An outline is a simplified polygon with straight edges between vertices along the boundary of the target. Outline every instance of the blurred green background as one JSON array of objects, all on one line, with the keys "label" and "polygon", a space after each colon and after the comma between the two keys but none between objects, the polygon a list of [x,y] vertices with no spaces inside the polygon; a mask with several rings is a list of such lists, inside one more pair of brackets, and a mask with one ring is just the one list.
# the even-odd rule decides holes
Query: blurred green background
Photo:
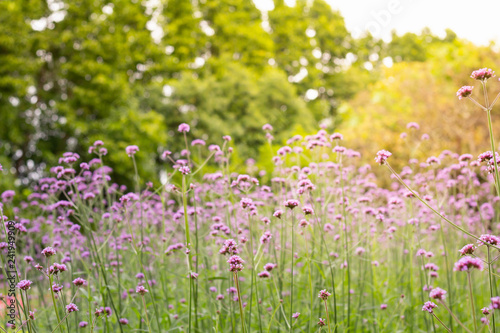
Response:
[{"label": "blurred green background", "polygon": [[[441,149],[475,153],[487,150],[488,140],[484,114],[470,104],[456,100],[455,92],[461,85],[474,83],[468,78],[472,70],[481,67],[498,68],[500,61],[495,45],[477,46],[449,30],[439,38],[426,28],[420,33],[393,34],[390,41],[378,39],[367,33],[355,39],[347,29],[343,17],[323,0],[299,0],[291,7],[282,0],[275,0],[273,10],[261,12],[251,0],[168,0],[146,1],[122,0],[75,0],[70,1],[2,0],[0,6],[0,160],[5,170],[0,180],[0,191],[14,187],[25,187],[38,178],[66,151],[76,151],[86,159],[88,146],[100,138],[110,152],[104,161],[115,170],[115,180],[130,185],[134,171],[125,152],[125,146],[135,144],[141,148],[137,156],[141,178],[157,181],[163,165],[158,156],[165,149],[180,153],[185,143],[175,131],[182,121],[191,124],[190,138],[202,138],[209,143],[222,144],[221,135],[231,135],[236,152],[235,167],[243,167],[247,158],[256,159],[258,167],[268,167],[270,155],[264,147],[267,143],[261,127],[267,122],[274,126],[275,145],[283,144],[293,134],[313,134],[322,124],[329,132],[341,131],[347,140],[346,146],[359,150],[368,162],[380,148],[390,149],[403,164],[408,158],[438,154]],[[409,121],[418,121],[422,129],[417,133],[409,131],[406,140],[399,137]],[[429,134],[430,140],[420,140],[423,133]],[[499,86],[496,80],[491,92]]]}]

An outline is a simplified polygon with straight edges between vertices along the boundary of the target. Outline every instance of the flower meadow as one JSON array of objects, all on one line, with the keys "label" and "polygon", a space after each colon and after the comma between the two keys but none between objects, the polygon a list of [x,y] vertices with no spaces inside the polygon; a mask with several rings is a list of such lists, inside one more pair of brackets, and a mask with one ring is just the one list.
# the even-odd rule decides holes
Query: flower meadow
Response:
[{"label": "flower meadow", "polygon": [[[424,332],[496,332],[500,302],[499,277],[500,240],[498,218],[500,194],[499,155],[496,151],[491,118],[494,101],[489,102],[487,82],[495,77],[491,69],[479,69],[470,75],[484,91],[484,103],[474,98],[473,85],[460,88],[456,94],[488,117],[491,146],[478,156],[447,151],[423,160],[411,159],[398,171],[389,164],[396,157],[386,150],[374,152],[375,162],[363,165],[359,153],[349,148],[341,133],[328,134],[324,129],[305,137],[296,135],[274,153],[272,175],[250,168],[246,174],[231,172],[231,137],[209,145],[199,138],[188,142],[189,124],[178,126],[178,139],[186,143],[182,152],[164,151],[161,156],[167,177],[161,186],[139,178],[135,158],[140,147],[131,144],[126,150],[135,178],[133,189],[113,182],[113,170],[106,166],[106,143],[97,140],[88,150],[88,159],[68,151],[44,178],[39,179],[24,202],[11,190],[1,193],[0,215],[4,221],[1,233],[1,331],[32,332]],[[10,251],[15,250],[15,294],[9,292]],[[267,123],[261,130],[273,151],[273,127]],[[14,227],[15,248],[9,244],[9,226]],[[376,178],[373,168],[382,168],[385,179]],[[15,321],[7,315],[10,304],[14,304]],[[418,123],[409,123],[408,131],[420,131]]]}]

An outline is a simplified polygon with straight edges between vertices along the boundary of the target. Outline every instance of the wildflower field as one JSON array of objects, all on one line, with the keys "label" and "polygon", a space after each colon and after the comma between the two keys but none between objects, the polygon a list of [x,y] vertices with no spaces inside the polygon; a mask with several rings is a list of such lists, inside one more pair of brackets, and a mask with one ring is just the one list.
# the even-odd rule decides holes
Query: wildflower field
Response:
[{"label": "wildflower field", "polygon": [[[320,129],[315,135],[294,136],[275,152],[272,125],[263,125],[261,135],[267,139],[274,167],[263,183],[264,173],[254,168],[246,174],[233,173],[231,137],[225,136],[218,142],[188,141],[189,124],[180,124],[176,140],[185,144],[183,151],[160,153],[166,177],[161,185],[140,178],[135,156],[142,148],[132,144],[126,148],[129,172],[135,174],[132,188],[113,182],[113,170],[106,165],[107,156],[106,142],[96,141],[84,157],[72,152],[65,153],[45,177],[38,180],[24,201],[13,189],[1,193],[0,215],[4,220],[1,236],[1,331],[24,332],[252,332],[495,332],[500,320],[496,312],[500,308],[499,223],[500,176],[491,117],[498,83],[492,70],[482,69],[472,72],[471,85],[458,89],[457,97],[488,119],[491,146],[478,156],[445,151],[438,156],[400,161],[402,168],[392,168],[391,161],[399,158],[385,150],[373,151],[374,162],[365,165],[341,134]],[[420,132],[419,123],[408,123],[408,132]],[[373,168],[383,168],[383,180],[374,176]]]}]

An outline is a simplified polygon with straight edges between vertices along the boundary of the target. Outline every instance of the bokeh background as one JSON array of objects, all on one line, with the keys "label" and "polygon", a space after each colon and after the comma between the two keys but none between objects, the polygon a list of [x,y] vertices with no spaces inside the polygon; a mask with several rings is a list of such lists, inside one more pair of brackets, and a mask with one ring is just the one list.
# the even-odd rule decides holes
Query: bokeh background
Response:
[{"label": "bokeh background", "polygon": [[[385,1],[269,0],[1,0],[0,6],[0,162],[5,169],[0,180],[0,191],[10,188],[28,191],[31,182],[43,176],[65,151],[75,151],[86,157],[88,145],[99,139],[104,141],[109,152],[105,162],[113,168],[116,181],[130,185],[134,175],[124,148],[129,145],[139,145],[137,157],[141,179],[159,181],[164,166],[159,156],[165,149],[180,153],[184,143],[174,135],[179,124],[185,122],[191,125],[190,138],[201,138],[210,143],[221,143],[221,135],[232,135],[234,148],[233,168],[246,169],[251,158],[255,169],[270,169],[272,160],[261,126],[269,122],[274,128],[274,145],[278,147],[294,134],[314,134],[321,125],[329,132],[342,132],[346,139],[345,145],[360,151],[363,159],[371,162],[376,151],[383,148],[391,150],[396,157],[394,163],[405,164],[410,157],[418,158],[440,153],[443,149],[474,154],[487,150],[488,138],[485,114],[470,103],[456,100],[455,93],[460,86],[473,83],[469,78],[471,70],[482,67],[499,68],[497,15],[500,11],[500,3],[493,1],[465,1],[389,0]],[[420,123],[420,131],[407,129],[406,124],[412,121]],[[499,88],[496,80],[490,87],[492,98]]]}]

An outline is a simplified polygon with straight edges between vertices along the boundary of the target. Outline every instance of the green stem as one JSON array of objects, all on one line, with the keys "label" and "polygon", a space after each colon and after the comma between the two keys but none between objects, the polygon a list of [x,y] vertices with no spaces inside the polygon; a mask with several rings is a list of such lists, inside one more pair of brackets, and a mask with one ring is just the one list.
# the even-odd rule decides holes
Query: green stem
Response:
[{"label": "green stem", "polygon": [[491,109],[487,109],[488,129],[489,129],[490,143],[493,156],[494,163],[495,177],[495,186],[497,193],[498,196],[500,196],[500,178],[498,170],[496,154],[495,146],[495,142],[493,133],[491,115]]},{"label": "green stem", "polygon": [[[490,252],[490,247],[488,244],[487,248],[488,254],[488,272],[489,278],[490,294],[490,298],[493,298],[493,283],[492,278],[493,280],[492,273],[492,266]],[[493,311],[492,316],[492,324],[493,332],[496,332],[495,325],[495,311]]]},{"label": "green stem", "polygon": [[437,317],[433,312],[432,316],[433,315],[436,320],[437,318],[437,321],[449,332],[453,332]]},{"label": "green stem", "polygon": [[[49,279],[51,295],[54,308],[57,320],[58,320],[59,325],[61,321],[60,318],[58,311],[57,304],[57,302],[56,304],[53,288],[53,282],[52,275],[49,275]],[[62,326],[58,325],[61,333],[63,333]]]},{"label": "green stem", "polygon": [[469,293],[471,305],[471,309],[473,318],[474,326],[474,332],[477,332],[477,326],[475,310],[473,296],[472,286],[470,273],[471,272],[467,271],[468,283],[469,289]]},{"label": "green stem", "polygon": [[243,333],[246,333],[246,329],[245,325],[243,308],[242,303],[240,290],[237,272],[234,272],[233,275],[235,284],[237,289],[238,299],[240,311],[240,315],[242,330]]},{"label": "green stem", "polygon": [[290,316],[289,314],[290,325],[289,332],[291,333],[293,325],[292,326],[293,316],[293,299],[294,279],[294,237],[294,223],[295,225],[294,217],[293,208],[291,212],[292,216],[292,233],[291,237],[292,237],[291,243],[292,247],[291,252],[291,282],[290,303]]},{"label": "green stem", "polygon": [[328,329],[329,333],[331,333],[331,329],[329,316],[327,304],[327,303],[326,299],[324,302],[325,308],[325,314],[327,319]]},{"label": "green stem", "polygon": [[143,304],[145,313],[146,321],[148,328],[149,333],[153,332],[151,331],[151,327],[147,312],[147,308],[145,298],[146,297],[142,296]]}]

